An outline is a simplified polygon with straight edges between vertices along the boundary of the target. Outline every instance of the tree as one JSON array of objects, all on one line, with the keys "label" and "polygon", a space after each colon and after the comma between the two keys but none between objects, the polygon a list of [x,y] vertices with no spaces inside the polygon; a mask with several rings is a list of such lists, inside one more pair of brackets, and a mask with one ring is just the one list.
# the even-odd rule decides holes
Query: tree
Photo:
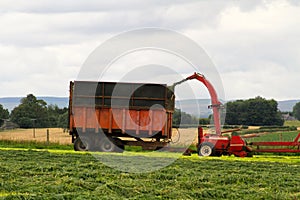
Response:
[{"label": "tree", "polygon": [[199,122],[199,120],[195,117],[187,113],[175,108],[173,115],[173,125],[188,124],[198,124]]},{"label": "tree", "polygon": [[66,129],[68,128],[68,120],[69,114],[67,110],[66,112],[60,115],[58,119],[58,127]]},{"label": "tree", "polygon": [[209,125],[211,120],[208,118],[200,118],[199,120],[199,124],[202,125]]},{"label": "tree", "polygon": [[56,105],[51,105],[47,106],[47,104],[44,100],[40,100],[36,98],[33,94],[29,94],[26,98],[21,99],[20,105],[13,109],[11,116],[11,120],[16,123],[22,128],[30,128],[34,127],[38,128],[53,127],[57,127],[66,128],[68,125],[68,108],[60,108]]},{"label": "tree", "polygon": [[232,102],[228,102],[226,105],[226,111],[227,109],[225,123],[231,125],[252,125],[256,126],[271,125],[283,125],[283,120],[279,111],[278,110],[278,105],[276,101],[272,99],[271,100],[267,100],[261,97],[256,97],[256,98],[245,100],[240,100]]},{"label": "tree", "polygon": [[16,123],[22,128],[32,128],[33,126],[38,127],[47,127],[48,125],[47,102],[46,104],[46,102],[42,100],[38,100],[33,94],[29,94],[26,98],[22,98],[21,101],[20,105],[14,108],[11,113],[11,120],[15,123]]},{"label": "tree", "polygon": [[48,117],[49,127],[55,127],[66,128],[68,124],[68,108],[60,108],[56,105],[50,105],[47,107]]},{"label": "tree", "polygon": [[172,121],[173,125],[179,125],[181,120],[181,110],[176,108],[175,109],[173,115],[173,123]]},{"label": "tree", "polygon": [[300,102],[299,102],[295,104],[293,108],[293,115],[296,119],[300,120]]},{"label": "tree", "polygon": [[8,109],[4,109],[3,107],[4,106],[0,104],[0,125],[1,127],[4,121],[4,119],[8,119],[9,117],[9,113]]},{"label": "tree", "polygon": [[243,100],[236,100],[238,101],[230,102],[226,103],[226,116],[225,123],[231,125],[242,125],[247,123],[247,117],[248,119],[247,112],[247,103]]}]

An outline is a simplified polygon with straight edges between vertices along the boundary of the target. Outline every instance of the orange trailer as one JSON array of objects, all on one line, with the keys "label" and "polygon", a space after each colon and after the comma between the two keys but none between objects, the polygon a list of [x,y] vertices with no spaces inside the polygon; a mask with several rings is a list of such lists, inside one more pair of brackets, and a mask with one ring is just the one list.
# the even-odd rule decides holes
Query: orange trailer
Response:
[{"label": "orange trailer", "polygon": [[75,81],[70,83],[69,112],[69,125],[70,133],[75,150],[124,151],[124,145],[128,145],[141,146],[145,149],[153,149],[160,148],[168,144],[172,136],[172,117],[174,110],[174,101],[175,97],[173,91],[163,84],[153,84],[110,82],[101,82]]}]

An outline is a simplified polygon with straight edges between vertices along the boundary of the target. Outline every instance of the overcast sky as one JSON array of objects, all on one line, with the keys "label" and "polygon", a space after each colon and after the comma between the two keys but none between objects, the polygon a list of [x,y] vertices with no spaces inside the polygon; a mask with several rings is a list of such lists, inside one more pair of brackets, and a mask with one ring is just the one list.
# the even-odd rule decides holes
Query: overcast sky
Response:
[{"label": "overcast sky", "polygon": [[191,0],[115,0],[106,1],[94,0],[62,0],[58,1],[44,0],[37,1],[9,0],[0,0],[0,63],[1,67],[0,80],[0,97],[21,96],[31,93],[37,96],[68,96],[68,85],[70,80],[75,80],[82,65],[90,53],[103,42],[121,32],[144,27],[156,27],[170,29],[183,34],[196,42],[207,52],[220,74],[225,92],[226,100],[250,98],[257,96],[279,100],[294,99],[300,99],[299,79],[300,75],[300,6],[299,1],[285,0],[264,1],[248,0],[235,1]]}]

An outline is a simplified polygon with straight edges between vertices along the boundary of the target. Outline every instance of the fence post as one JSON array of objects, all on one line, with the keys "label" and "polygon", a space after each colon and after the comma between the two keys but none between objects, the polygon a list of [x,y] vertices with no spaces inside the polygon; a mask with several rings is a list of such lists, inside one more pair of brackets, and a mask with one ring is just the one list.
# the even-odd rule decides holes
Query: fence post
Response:
[{"label": "fence post", "polygon": [[47,139],[46,144],[49,145],[49,129],[47,129],[46,136]]},{"label": "fence post", "polygon": [[283,141],[282,134],[281,132],[280,134],[280,141],[282,142]]}]

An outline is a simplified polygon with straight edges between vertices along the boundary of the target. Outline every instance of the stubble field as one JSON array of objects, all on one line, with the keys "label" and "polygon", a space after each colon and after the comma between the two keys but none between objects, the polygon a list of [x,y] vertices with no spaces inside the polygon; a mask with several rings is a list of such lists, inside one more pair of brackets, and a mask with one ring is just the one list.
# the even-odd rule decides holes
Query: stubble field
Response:
[{"label": "stubble field", "polygon": [[[3,131],[0,132],[0,140],[19,141],[27,141],[42,142],[46,142],[47,140],[47,128],[40,128],[38,129],[19,129]],[[71,144],[71,137],[68,132],[61,128],[49,128],[49,142],[51,143],[64,144]]]}]

